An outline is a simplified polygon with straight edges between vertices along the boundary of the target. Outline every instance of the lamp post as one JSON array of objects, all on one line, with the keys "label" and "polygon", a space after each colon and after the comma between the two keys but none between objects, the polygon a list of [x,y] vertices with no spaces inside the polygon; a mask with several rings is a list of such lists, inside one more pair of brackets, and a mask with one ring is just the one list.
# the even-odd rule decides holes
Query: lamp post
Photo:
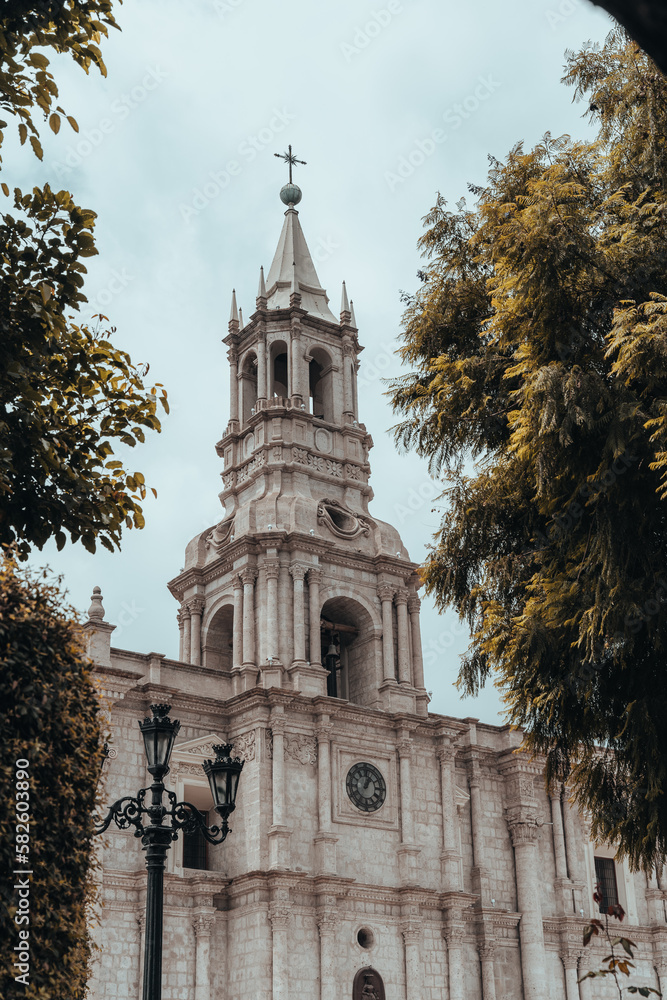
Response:
[{"label": "lamp post", "polygon": [[[165,788],[163,779],[169,771],[169,762],[175,738],[180,728],[180,721],[169,718],[170,705],[151,705],[152,717],[138,723],[144,740],[148,771],[154,779],[150,787],[140,789],[136,797],[125,796],[111,806],[105,819],[94,829],[97,834],[104,833],[113,821],[120,830],[135,826],[134,837],[140,837],[146,854],[147,882],[143,1000],[161,1000],[162,982],[163,888],[166,854],[171,842],[177,840],[179,829],[189,834],[199,830],[210,844],[218,844],[225,840],[229,832],[228,817],[234,809],[239,779],[244,763],[240,758],[231,756],[232,744],[214,745],[215,761],[208,760],[202,765],[209,782],[215,809],[222,819],[220,826],[207,827],[196,807],[187,802],[177,802],[175,794]],[[169,805],[162,804],[165,791]],[[151,801],[146,805],[146,797],[149,792]]]}]

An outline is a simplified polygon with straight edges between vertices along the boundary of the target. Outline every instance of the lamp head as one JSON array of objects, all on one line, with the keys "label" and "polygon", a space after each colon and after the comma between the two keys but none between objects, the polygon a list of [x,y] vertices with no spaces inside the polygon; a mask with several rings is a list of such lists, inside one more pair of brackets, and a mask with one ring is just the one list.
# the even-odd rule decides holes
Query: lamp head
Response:
[{"label": "lamp head", "polygon": [[225,821],[235,808],[235,802],[240,774],[245,763],[239,757],[231,757],[232,744],[219,744],[212,746],[216,756],[214,761],[208,760],[202,765],[209,782],[215,809]]},{"label": "lamp head", "polygon": [[156,780],[161,781],[169,771],[169,761],[175,739],[180,729],[180,721],[168,717],[171,709],[171,705],[155,704],[150,706],[153,718],[146,718],[138,723],[143,737],[147,762],[147,768],[149,772]]}]

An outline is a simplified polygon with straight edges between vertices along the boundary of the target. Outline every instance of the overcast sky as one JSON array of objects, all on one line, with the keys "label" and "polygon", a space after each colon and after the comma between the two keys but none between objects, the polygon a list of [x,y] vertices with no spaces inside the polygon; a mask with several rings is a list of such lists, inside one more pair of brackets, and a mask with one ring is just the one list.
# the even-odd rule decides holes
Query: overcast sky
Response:
[{"label": "overcast sky", "polygon": [[[138,362],[151,362],[150,378],[166,384],[173,410],[162,431],[132,455],[132,463],[158,491],[158,500],[146,502],[147,529],[126,533],[121,553],[90,555],[79,545],[36,553],[33,563],[62,572],[72,603],[85,612],[93,585],[102,586],[107,620],[118,625],[113,644],[128,649],[178,656],[177,606],[165,585],[183,566],[184,547],[192,536],[220,519],[220,462],[213,448],[229,418],[228,370],[224,346],[232,286],[247,319],[253,310],[260,264],[269,267],[284,217],[278,191],[286,179],[285,166],[273,157],[290,143],[307,165],[294,174],[304,193],[299,216],[320,277],[337,315],[343,278],[354,303],[362,345],[360,415],[374,438],[371,513],[398,527],[413,559],[419,561],[440,518],[431,499],[438,493],[421,459],[397,455],[388,431],[393,422],[382,379],[401,372],[394,351],[402,312],[399,291],[415,289],[421,221],[440,191],[452,204],[486,176],[487,154],[502,158],[518,139],[534,145],[546,131],[583,137],[590,133],[569,90],[560,84],[566,49],[578,49],[587,39],[601,41],[612,26],[609,18],[584,0],[468,0],[376,0],[294,0],[288,5],[269,0],[130,0],[116,11],[121,27],[103,47],[109,76],[86,75],[70,62],[56,63],[62,103],[81,125],[78,137],[65,126],[58,137],[46,138],[43,165],[8,144],[3,177],[26,188],[44,181],[72,191],[78,203],[99,213],[96,235],[100,255],[90,261],[87,290],[92,312],[103,311],[117,328],[114,340]],[[500,700],[493,687],[476,699],[460,699],[453,684],[469,636],[453,614],[438,616],[427,599],[422,614],[426,682],[435,712],[499,722]]]}]

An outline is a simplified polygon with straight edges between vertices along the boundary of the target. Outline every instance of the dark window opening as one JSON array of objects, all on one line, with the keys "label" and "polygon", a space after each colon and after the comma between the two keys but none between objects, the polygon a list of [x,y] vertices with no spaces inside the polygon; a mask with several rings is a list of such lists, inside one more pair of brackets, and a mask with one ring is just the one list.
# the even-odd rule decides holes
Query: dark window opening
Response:
[{"label": "dark window opening", "polygon": [[272,390],[275,397],[288,398],[288,357],[286,351],[275,356],[273,362],[273,385]]},{"label": "dark window opening", "polygon": [[[201,830],[197,829],[194,833],[189,833],[185,832],[183,838],[183,867],[192,869],[207,870],[207,843]],[[198,811],[204,822],[208,823],[208,817],[206,812]]]},{"label": "dark window opening", "polygon": [[615,869],[615,864],[613,858],[594,857],[596,881],[598,885],[598,890],[602,897],[599,906],[600,912],[606,913],[609,907],[618,904],[618,892]]}]

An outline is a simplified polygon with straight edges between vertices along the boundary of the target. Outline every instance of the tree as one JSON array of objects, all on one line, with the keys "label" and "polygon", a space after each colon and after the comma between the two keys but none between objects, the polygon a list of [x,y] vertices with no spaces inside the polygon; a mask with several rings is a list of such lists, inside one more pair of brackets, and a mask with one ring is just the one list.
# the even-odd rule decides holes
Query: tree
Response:
[{"label": "tree", "polygon": [[[92,950],[85,915],[95,897],[94,882],[93,812],[103,755],[97,697],[90,677],[90,665],[80,649],[73,609],[64,606],[59,586],[26,571],[20,573],[14,560],[5,553],[0,559],[0,730],[3,734],[0,761],[0,793],[4,807],[0,813],[0,853],[5,877],[0,888],[0,995],[8,1000],[41,1000],[48,997],[83,1000]],[[30,960],[27,964],[21,947],[27,943]]]},{"label": "tree", "polygon": [[[94,552],[97,539],[110,550],[119,545],[123,527],[143,527],[141,501],[147,493],[142,473],[129,473],[113,451],[116,444],[131,446],[145,439],[145,428],[159,431],[158,406],[168,409],[164,387],[143,385],[149,367],[134,366],[128,354],[112,345],[105,317],[93,328],[75,323],[75,311],[87,300],[83,293],[84,259],[96,253],[92,234],[96,213],[79,208],[67,191],[53,192],[47,184],[26,195],[18,188],[13,193],[14,214],[2,214],[0,227],[0,545],[16,541],[19,555],[26,558],[33,544],[41,548],[51,536],[62,549],[68,534]],[[117,27],[109,0],[88,0],[66,5],[50,2],[6,3],[0,17],[0,108],[15,119],[22,144],[29,138],[37,157],[43,157],[36,118],[41,114],[55,133],[60,130],[64,109],[55,103],[59,92],[42,48],[69,53],[87,73],[92,65],[107,74],[98,45],[110,26]],[[0,145],[7,122],[0,122]],[[70,125],[77,130],[76,120],[67,115]]]},{"label": "tree", "polygon": [[400,447],[416,449],[446,480],[449,506],[422,573],[440,609],[452,605],[471,627],[472,642],[462,662],[458,684],[471,695],[492,675],[503,692],[511,722],[525,729],[524,748],[546,756],[547,781],[570,779],[580,805],[590,810],[595,839],[615,842],[633,866],[650,866],[667,852],[667,694],[663,680],[666,647],[667,465],[667,84],[653,64],[619,28],[602,47],[569,54],[565,80],[588,105],[588,115],[599,127],[595,143],[549,136],[528,153],[518,143],[503,162],[492,159],[486,186],[471,188],[477,203],[450,211],[441,197],[427,218],[421,246],[428,264],[405,312],[402,355],[416,369],[394,382],[389,393],[402,420],[394,430]]}]

